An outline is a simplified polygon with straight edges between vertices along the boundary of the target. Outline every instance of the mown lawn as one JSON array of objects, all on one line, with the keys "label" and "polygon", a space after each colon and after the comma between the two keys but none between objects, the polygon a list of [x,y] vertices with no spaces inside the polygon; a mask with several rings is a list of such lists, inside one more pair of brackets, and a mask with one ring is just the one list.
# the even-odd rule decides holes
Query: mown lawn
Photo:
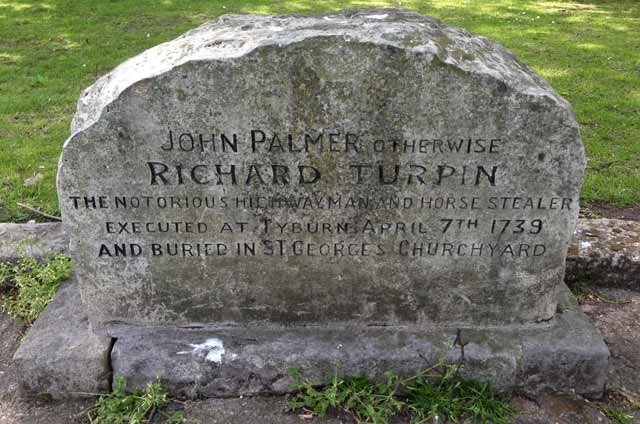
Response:
[{"label": "mown lawn", "polygon": [[125,59],[223,13],[312,13],[336,10],[346,7],[407,7],[499,41],[542,75],[573,104],[581,125],[588,156],[587,176],[582,195],[583,202],[601,201],[618,207],[640,204],[640,2],[636,0],[548,1],[507,0],[499,1],[460,0],[358,1],[193,0],[0,0],[0,221],[22,221],[38,217],[17,206],[19,201],[49,213],[58,214],[55,180],[57,162],[80,91]]}]

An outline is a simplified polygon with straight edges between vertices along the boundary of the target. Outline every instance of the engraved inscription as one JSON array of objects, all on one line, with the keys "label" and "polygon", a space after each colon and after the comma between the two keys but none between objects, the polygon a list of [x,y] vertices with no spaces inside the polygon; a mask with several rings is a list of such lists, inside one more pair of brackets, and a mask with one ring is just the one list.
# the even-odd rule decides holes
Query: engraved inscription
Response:
[{"label": "engraved inscription", "polygon": [[[181,131],[170,129],[158,151],[165,153],[162,159],[146,161],[147,175],[139,175],[151,186],[186,186],[191,191],[181,196],[135,195],[110,196],[98,194],[69,196],[73,209],[154,210],[256,210],[283,209],[306,211],[340,209],[359,209],[373,214],[376,210],[417,209],[432,211],[423,222],[387,222],[365,215],[358,221],[295,220],[285,221],[263,218],[254,222],[158,221],[121,221],[116,219],[103,222],[105,239],[97,248],[97,257],[200,257],[260,256],[274,258],[290,256],[349,257],[395,255],[401,257],[420,256],[533,258],[545,255],[546,245],[535,240],[545,227],[543,219],[529,219],[518,216],[519,211],[556,211],[571,210],[574,202],[572,198],[504,196],[432,196],[429,189],[470,185],[499,186],[501,171],[497,165],[487,164],[487,157],[503,153],[509,146],[502,138],[480,138],[476,137],[403,139],[370,137],[366,133],[306,131],[298,134],[252,129],[246,133]],[[298,160],[307,161],[310,153],[348,155],[346,178],[341,182],[346,186],[425,185],[424,196],[353,196],[347,192],[326,193],[319,190],[310,195],[295,196],[288,192],[261,194],[261,186],[318,185],[325,174],[337,171],[306,163],[291,164],[286,159],[292,155]],[[198,192],[199,185],[242,185],[254,189],[248,196],[203,195]],[[171,236],[175,241],[159,243],[128,243],[125,237],[138,234]],[[263,153],[283,163],[245,163],[241,156],[244,152]],[[384,154],[410,155],[414,163],[392,164],[384,163]],[[375,163],[353,163],[367,150],[380,155],[382,161]],[[462,165],[441,163],[453,153],[473,158]],[[506,212],[512,215],[493,219],[473,215],[485,210]],[[208,154],[220,155],[220,163],[197,162]],[[469,211],[466,218],[449,218],[447,213],[457,211]],[[494,241],[506,233],[517,242],[504,243]],[[225,237],[229,233],[243,241],[229,241]],[[180,162],[171,160],[172,153],[180,156]]]}]

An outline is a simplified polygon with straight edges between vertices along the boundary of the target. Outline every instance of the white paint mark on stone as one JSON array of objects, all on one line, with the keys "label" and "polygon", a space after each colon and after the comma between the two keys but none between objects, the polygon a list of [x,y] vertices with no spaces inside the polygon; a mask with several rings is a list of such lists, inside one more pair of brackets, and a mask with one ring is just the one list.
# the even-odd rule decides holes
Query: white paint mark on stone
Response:
[{"label": "white paint mark on stone", "polygon": [[386,19],[388,16],[388,14],[380,14],[378,15],[368,15],[365,17],[372,19]]},{"label": "white paint mark on stone", "polygon": [[[198,344],[189,344],[194,349],[191,351],[180,351],[176,353],[179,355],[192,354],[198,357],[203,357],[207,361],[217,363],[221,363],[225,352],[224,346],[222,340],[215,338],[209,338],[204,343]],[[232,359],[236,359],[234,354]]]},{"label": "white paint mark on stone", "polygon": [[587,241],[581,241],[580,244],[580,250],[583,251],[590,249],[592,247],[592,243]]},{"label": "white paint mark on stone", "polygon": [[614,254],[612,258],[612,266],[617,268],[624,259],[624,255],[618,254]]}]

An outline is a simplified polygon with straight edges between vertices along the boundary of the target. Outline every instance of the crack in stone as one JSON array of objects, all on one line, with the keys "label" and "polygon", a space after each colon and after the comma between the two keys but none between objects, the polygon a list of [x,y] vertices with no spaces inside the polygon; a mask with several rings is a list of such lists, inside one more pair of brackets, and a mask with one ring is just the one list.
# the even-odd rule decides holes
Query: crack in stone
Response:
[{"label": "crack in stone", "polygon": [[108,391],[110,394],[113,390],[114,380],[114,374],[112,360],[112,354],[115,344],[118,339],[116,338],[111,338],[111,341],[107,351],[106,366],[105,376],[108,382]]},{"label": "crack in stone", "polygon": [[461,331],[462,331],[459,327],[456,332],[456,337],[453,343],[454,348],[455,347],[459,345],[461,354],[460,357],[460,362],[461,364],[465,362],[465,352],[464,348],[469,342],[464,343],[462,340],[462,335]]}]

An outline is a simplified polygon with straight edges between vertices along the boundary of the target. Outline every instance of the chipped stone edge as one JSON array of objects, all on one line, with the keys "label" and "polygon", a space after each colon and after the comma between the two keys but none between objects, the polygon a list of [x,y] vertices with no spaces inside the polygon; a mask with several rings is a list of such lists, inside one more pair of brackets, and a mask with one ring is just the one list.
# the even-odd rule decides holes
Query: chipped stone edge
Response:
[{"label": "chipped stone edge", "polygon": [[73,274],[62,285],[54,298],[29,330],[13,356],[13,364],[16,368],[19,390],[22,396],[58,399],[81,398],[111,391],[111,354],[115,339],[95,334],[92,329],[86,312],[80,299],[78,282]]}]

